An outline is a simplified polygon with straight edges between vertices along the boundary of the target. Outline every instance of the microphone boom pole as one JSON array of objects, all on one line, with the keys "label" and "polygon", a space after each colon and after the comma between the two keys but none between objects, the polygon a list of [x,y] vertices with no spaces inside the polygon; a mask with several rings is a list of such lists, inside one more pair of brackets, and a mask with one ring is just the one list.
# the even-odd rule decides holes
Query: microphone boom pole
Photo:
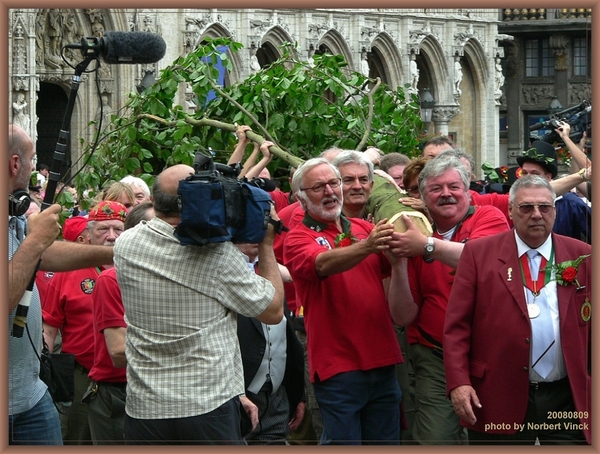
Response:
[{"label": "microphone boom pole", "polygon": [[[62,125],[54,153],[44,199],[41,206],[41,210],[48,208],[53,202],[57,184],[60,178],[60,169],[66,154],[70,132],[70,124],[74,107],[76,96],[81,80],[81,75],[85,70],[91,61],[97,57],[92,55],[86,58],[76,66],[76,70],[72,80],[71,89],[67,106]],[[13,325],[11,332],[12,337],[21,338],[23,334],[27,321],[27,314],[31,301],[31,297],[37,272],[41,262],[40,260],[22,297],[16,309]]]},{"label": "microphone boom pole", "polygon": [[64,162],[69,142],[70,132],[70,125],[75,103],[76,97],[81,81],[81,76],[91,61],[97,58],[95,55],[90,55],[77,65],[75,73],[73,77],[67,106],[55,149],[51,166],[49,172],[48,181],[43,202],[42,201],[41,210],[48,208],[53,202],[57,185],[60,178],[60,169],[63,162]]}]

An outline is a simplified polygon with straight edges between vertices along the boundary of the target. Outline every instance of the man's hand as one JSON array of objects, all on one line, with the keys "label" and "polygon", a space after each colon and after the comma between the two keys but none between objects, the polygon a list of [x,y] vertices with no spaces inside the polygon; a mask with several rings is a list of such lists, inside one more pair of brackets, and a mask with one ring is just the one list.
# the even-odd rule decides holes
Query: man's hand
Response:
[{"label": "man's hand", "polygon": [[472,425],[477,421],[477,419],[474,414],[472,404],[477,408],[481,408],[482,406],[475,391],[471,385],[462,385],[453,389],[450,393],[451,399],[455,413],[463,420]]},{"label": "man's hand", "polygon": [[264,141],[260,146],[260,150],[263,155],[263,157],[269,160],[270,161],[273,157],[273,156],[269,149],[270,147],[275,145],[273,142],[269,141]]},{"label": "man's hand", "polygon": [[427,238],[410,218],[410,216],[402,215],[402,219],[404,220],[407,229],[404,233],[396,232],[392,249],[392,253],[397,256],[408,257],[413,257],[424,254],[425,250],[424,248],[427,243]]},{"label": "man's hand", "polygon": [[[269,222],[267,228],[267,232],[264,238],[262,243],[267,244],[273,245],[274,238],[277,234],[275,226]],[[280,221],[280,220],[275,209],[275,206],[272,202],[269,216],[272,220],[276,221]]]},{"label": "man's hand", "polygon": [[297,406],[294,414],[288,424],[290,431],[293,431],[297,429],[300,425],[303,419],[305,412],[305,407],[306,409],[305,402],[300,401]]},{"label": "man's hand", "polygon": [[571,127],[567,122],[563,121],[559,121],[558,123],[559,127],[555,129],[555,131],[561,138],[564,142],[565,138],[570,138],[570,133]]},{"label": "man's hand", "polygon": [[419,198],[407,197],[400,197],[399,202],[405,205],[423,213],[427,215],[426,205],[425,204],[423,200]]},{"label": "man's hand", "polygon": [[58,204],[53,204],[42,212],[30,215],[28,219],[28,237],[31,237],[42,246],[44,250],[52,244],[57,238],[60,232],[61,227],[58,221],[62,207]]},{"label": "man's hand", "polygon": [[258,425],[259,421],[258,412],[258,407],[244,395],[240,395],[239,398],[244,410],[250,418],[252,425],[252,430],[254,431]]},{"label": "man's hand", "polygon": [[377,223],[365,241],[366,247],[374,252],[383,251],[388,249],[388,244],[392,237],[394,230],[394,226],[391,224],[389,224],[387,219],[383,219]]},{"label": "man's hand", "polygon": [[373,147],[368,147],[364,152],[365,156],[372,162],[374,166],[376,166],[380,165],[382,155],[383,155],[380,149]]},{"label": "man's hand", "polygon": [[236,130],[236,135],[238,139],[238,142],[245,142],[246,144],[250,142],[250,140],[246,135],[246,131],[250,131],[251,129],[249,126],[245,125],[240,125]]}]

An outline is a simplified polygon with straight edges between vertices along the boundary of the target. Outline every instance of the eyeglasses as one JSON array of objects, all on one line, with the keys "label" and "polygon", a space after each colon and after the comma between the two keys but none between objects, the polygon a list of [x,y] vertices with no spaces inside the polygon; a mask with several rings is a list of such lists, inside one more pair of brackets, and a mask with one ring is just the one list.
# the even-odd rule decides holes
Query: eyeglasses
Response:
[{"label": "eyeglasses", "polygon": [[319,193],[323,192],[326,186],[328,186],[332,189],[334,189],[340,186],[342,181],[340,178],[336,178],[324,183],[320,183],[316,184],[311,187],[304,188],[300,188],[300,190],[304,191],[311,190],[315,193]]},{"label": "eyeglasses", "polygon": [[537,207],[540,212],[540,213],[545,214],[549,212],[552,208],[555,208],[555,206],[550,204],[520,204],[522,205],[517,205],[517,207],[523,215],[524,214],[528,214],[532,212],[535,207]]}]

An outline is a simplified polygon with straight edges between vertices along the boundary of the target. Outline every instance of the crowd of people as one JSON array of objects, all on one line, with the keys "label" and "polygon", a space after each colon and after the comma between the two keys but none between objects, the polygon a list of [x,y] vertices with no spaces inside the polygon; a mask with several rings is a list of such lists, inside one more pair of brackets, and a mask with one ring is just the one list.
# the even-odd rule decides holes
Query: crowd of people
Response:
[{"label": "crowd of people", "polygon": [[[62,227],[59,222],[60,204],[41,210],[35,195],[44,189],[34,172],[35,152],[32,141],[20,126],[9,124],[9,327],[26,317],[26,336],[9,333],[9,444],[94,444],[345,445],[591,444],[591,163],[580,145],[569,140],[569,125],[564,123],[556,130],[572,154],[572,171],[558,179],[557,152],[551,144],[535,140],[518,160],[520,176],[500,193],[476,183],[473,158],[444,135],[425,143],[418,158],[368,148],[365,152],[330,148],[290,172],[290,192],[279,190],[269,174],[272,141],[256,144],[245,163],[248,125],[237,128],[238,144],[227,163],[242,168],[240,177],[263,179],[273,201],[262,243],[213,242],[202,246],[182,245],[175,230],[181,220],[178,183],[194,173],[194,167],[177,163],[157,174],[151,189],[139,177],[129,176],[100,189],[89,210],[73,210]],[[42,346],[74,356],[73,401],[57,403],[39,376]]]}]

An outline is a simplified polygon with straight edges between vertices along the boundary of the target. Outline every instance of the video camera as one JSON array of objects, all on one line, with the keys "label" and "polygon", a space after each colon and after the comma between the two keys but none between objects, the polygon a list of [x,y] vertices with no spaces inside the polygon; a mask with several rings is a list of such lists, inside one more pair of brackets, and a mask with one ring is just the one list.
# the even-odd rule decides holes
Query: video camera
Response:
[{"label": "video camera", "polygon": [[582,139],[583,132],[587,132],[590,138],[591,118],[592,105],[590,101],[586,100],[577,105],[553,114],[549,120],[535,124],[529,127],[530,131],[538,130],[544,128],[551,128],[551,131],[538,138],[538,139],[548,143],[562,142],[561,139],[555,129],[561,128],[559,122],[563,121],[569,124],[571,127],[569,138],[576,144]]},{"label": "video camera", "polygon": [[233,166],[215,163],[212,158],[201,153],[196,153],[194,163],[195,174],[179,182],[178,191],[178,201],[181,220],[175,230],[175,235],[182,245],[205,245],[209,243],[229,241],[236,243],[261,243],[266,235],[268,223],[274,223],[270,216],[272,198],[262,187],[264,180],[258,179],[249,181],[237,178],[241,169],[239,164]]}]

